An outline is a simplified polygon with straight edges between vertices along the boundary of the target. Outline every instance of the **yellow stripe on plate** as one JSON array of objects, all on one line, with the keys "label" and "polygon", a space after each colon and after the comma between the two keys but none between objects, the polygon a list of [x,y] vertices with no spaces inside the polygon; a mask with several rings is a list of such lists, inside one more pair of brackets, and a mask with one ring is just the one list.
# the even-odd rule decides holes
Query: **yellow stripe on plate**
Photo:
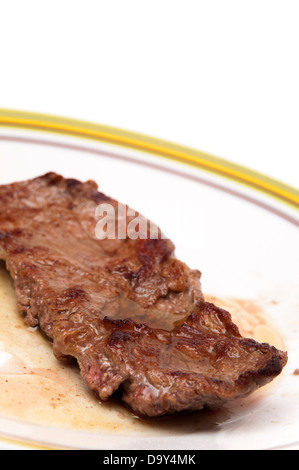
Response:
[{"label": "yellow stripe on plate", "polygon": [[93,123],[60,117],[34,113],[10,110],[0,109],[0,125],[10,127],[56,133],[119,145],[134,149],[184,163],[228,178],[259,190],[285,202],[299,210],[299,190],[252,170],[206,153],[159,139],[111,127]]}]

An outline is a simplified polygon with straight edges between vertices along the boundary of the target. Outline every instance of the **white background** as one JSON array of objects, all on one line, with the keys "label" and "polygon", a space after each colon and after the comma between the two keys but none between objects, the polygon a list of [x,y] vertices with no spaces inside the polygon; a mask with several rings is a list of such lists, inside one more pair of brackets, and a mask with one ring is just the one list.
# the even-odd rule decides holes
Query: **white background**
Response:
[{"label": "white background", "polygon": [[0,0],[0,107],[52,114],[92,121],[143,133],[193,147],[250,167],[299,188],[299,0],[50,0]]}]

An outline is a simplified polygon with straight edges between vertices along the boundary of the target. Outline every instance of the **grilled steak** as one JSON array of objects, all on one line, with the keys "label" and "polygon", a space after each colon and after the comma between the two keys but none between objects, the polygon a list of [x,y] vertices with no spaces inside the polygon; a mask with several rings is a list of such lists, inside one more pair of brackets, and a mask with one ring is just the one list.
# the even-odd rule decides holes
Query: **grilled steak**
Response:
[{"label": "grilled steak", "polygon": [[54,354],[60,360],[76,358],[82,375],[89,387],[96,392],[101,400],[107,400],[117,389],[121,391],[122,399],[136,414],[153,417],[185,410],[199,410],[205,406],[216,407],[227,401],[245,396],[279,375],[287,361],[287,354],[272,347],[241,336],[229,313],[205,301],[201,289],[200,272],[189,268],[175,257],[173,242],[162,237],[155,239],[149,237],[133,239],[126,234],[126,238],[97,240],[95,210],[100,203],[109,203],[117,210],[118,202],[97,191],[97,185],[91,181],[84,183],[52,173],[35,179],[0,187],[0,259],[4,260],[14,282],[20,311],[28,325],[39,327],[53,343]]}]

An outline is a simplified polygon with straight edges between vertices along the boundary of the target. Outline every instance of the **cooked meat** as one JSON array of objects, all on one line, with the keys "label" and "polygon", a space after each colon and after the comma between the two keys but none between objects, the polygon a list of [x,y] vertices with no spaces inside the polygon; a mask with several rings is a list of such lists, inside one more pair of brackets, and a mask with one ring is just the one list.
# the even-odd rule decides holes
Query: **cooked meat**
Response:
[{"label": "cooked meat", "polygon": [[82,375],[89,387],[96,392],[101,400],[106,400],[119,388],[123,400],[136,414],[153,417],[185,410],[197,410],[207,406],[214,407],[233,399],[245,396],[275,378],[287,362],[287,354],[272,347],[241,336],[229,313],[205,301],[201,289],[200,272],[189,268],[175,257],[173,242],[163,237],[153,239],[149,237],[133,239],[126,234],[126,238],[98,240],[95,234],[96,223],[95,210],[100,203],[110,203],[117,212],[118,202],[97,191],[97,185],[91,181],[84,183],[51,173],[35,179],[0,187],[0,259],[4,260],[14,282],[20,311],[28,325],[39,327],[53,343],[54,354],[60,360],[76,358]]}]

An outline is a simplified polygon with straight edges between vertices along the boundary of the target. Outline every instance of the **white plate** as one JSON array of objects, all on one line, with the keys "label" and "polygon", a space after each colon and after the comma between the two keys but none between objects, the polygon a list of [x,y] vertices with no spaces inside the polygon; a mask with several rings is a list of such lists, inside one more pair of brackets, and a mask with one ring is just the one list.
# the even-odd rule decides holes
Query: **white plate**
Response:
[{"label": "white plate", "polygon": [[[86,427],[86,423],[74,419],[71,427],[55,421],[36,420],[30,412],[17,414],[8,410],[0,416],[0,448],[145,449],[246,449],[299,448],[299,376],[292,374],[299,366],[298,332],[299,324],[299,252],[298,248],[299,214],[295,204],[296,191],[290,191],[289,205],[282,201],[279,183],[275,199],[264,191],[257,191],[252,187],[222,176],[219,172],[206,171],[195,165],[186,165],[172,158],[163,158],[127,145],[119,146],[91,138],[83,140],[76,136],[56,132],[48,133],[22,128],[14,129],[7,125],[0,129],[0,185],[30,178],[52,171],[81,180],[95,179],[99,184],[100,190],[138,210],[158,224],[175,243],[177,256],[191,266],[202,270],[203,293],[227,298],[250,299],[262,305],[273,326],[279,333],[289,354],[288,364],[279,378],[263,390],[214,412],[197,413],[188,418],[176,418],[163,422],[143,423],[137,420],[134,425],[118,408],[119,416],[112,408],[104,410],[116,423],[109,430],[98,421],[94,428]],[[6,336],[2,330],[0,338],[0,362],[5,360]],[[52,407],[45,399],[40,406]],[[37,357],[43,368],[43,354]],[[126,427],[116,424],[126,421]],[[59,414],[59,405],[54,413]]]}]

